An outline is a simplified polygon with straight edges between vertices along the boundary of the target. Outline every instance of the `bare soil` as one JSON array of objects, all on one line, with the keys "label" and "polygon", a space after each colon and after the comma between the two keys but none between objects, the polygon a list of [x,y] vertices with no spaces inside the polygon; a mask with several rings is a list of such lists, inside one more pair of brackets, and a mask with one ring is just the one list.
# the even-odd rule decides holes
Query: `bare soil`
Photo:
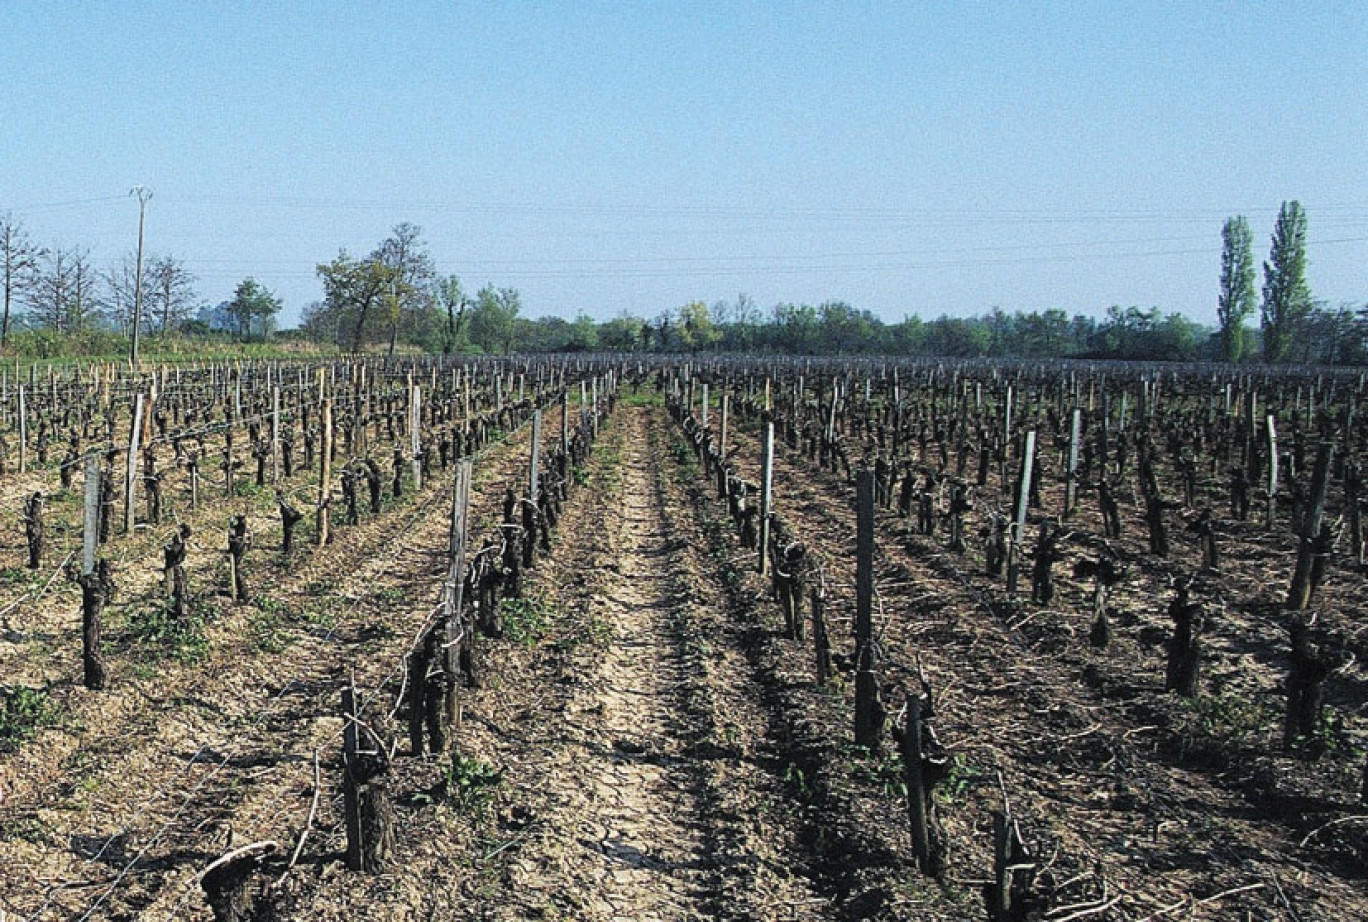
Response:
[{"label": "bare soil", "polygon": [[[1168,569],[1144,563],[1135,519],[1120,545],[1136,573],[1113,597],[1117,639],[1105,652],[1088,647],[1088,587],[1059,566],[1059,596],[1047,607],[1011,599],[983,573],[977,551],[958,555],[891,514],[880,514],[876,575],[882,680],[892,718],[922,673],[934,687],[936,731],[952,758],[950,778],[934,800],[949,848],[943,880],[924,879],[912,858],[898,758],[890,739],[874,754],[852,746],[853,487],[792,451],[780,450],[775,467],[776,511],[821,564],[838,675],[824,687],[815,683],[810,642],[786,638],[771,592],[686,443],[658,404],[644,397],[621,405],[580,471],[553,538],[553,551],[526,574],[524,599],[504,603],[504,636],[481,641],[482,683],[461,690],[462,718],[452,753],[412,758],[398,744],[388,785],[397,802],[396,853],[381,875],[344,870],[338,690],[351,676],[364,693],[367,721],[386,739],[403,739],[402,656],[434,610],[445,564],[449,502],[444,483],[340,535],[328,549],[259,567],[262,596],[275,602],[280,644],[262,642],[263,607],[217,603],[205,658],[137,671],[131,651],[111,692],[60,691],[61,720],[0,759],[0,908],[22,919],[212,919],[197,885],[201,869],[231,847],[270,838],[282,857],[259,876],[279,919],[849,920],[986,918],[982,892],[991,868],[990,813],[1010,801],[1037,870],[1038,918],[1112,920],[1216,919],[1325,920],[1368,918],[1355,758],[1345,753],[1315,764],[1272,746],[1281,669],[1276,603],[1287,547],[1260,548],[1254,532],[1233,536],[1228,576],[1241,585],[1212,630],[1210,682],[1219,702],[1253,702],[1249,713],[1200,713],[1161,690]],[[80,669],[71,591],[60,590],[14,627],[0,662],[34,682]],[[525,475],[525,432],[476,464],[474,539],[493,522],[504,485]],[[1349,740],[1362,730],[1362,675],[1352,666],[1331,687]],[[1359,603],[1362,576],[1338,571],[1324,591],[1340,611]],[[737,424],[738,463],[745,478],[758,480],[759,439],[754,428]],[[129,581],[146,593],[158,575],[148,567]],[[1177,536],[1174,558],[1195,553],[1191,538]],[[304,837],[299,860],[282,878],[284,859]],[[1092,548],[1082,533],[1071,553]]]}]

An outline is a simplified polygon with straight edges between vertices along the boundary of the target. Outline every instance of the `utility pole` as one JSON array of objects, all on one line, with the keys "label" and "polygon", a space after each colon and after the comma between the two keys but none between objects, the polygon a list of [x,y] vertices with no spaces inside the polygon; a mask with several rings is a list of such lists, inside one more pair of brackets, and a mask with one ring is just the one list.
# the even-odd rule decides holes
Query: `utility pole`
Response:
[{"label": "utility pole", "polygon": [[139,219],[135,279],[135,296],[130,357],[130,365],[135,371],[138,365],[138,352],[142,306],[142,287],[145,208],[152,195],[152,191],[140,185],[134,187],[129,193],[139,201]]}]

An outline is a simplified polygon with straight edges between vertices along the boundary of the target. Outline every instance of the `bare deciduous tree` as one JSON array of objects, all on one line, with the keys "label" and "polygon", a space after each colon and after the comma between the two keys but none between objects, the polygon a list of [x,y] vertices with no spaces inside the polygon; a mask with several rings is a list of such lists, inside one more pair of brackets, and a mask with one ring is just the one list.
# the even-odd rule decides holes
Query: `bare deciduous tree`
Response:
[{"label": "bare deciduous tree", "polygon": [[0,283],[3,287],[3,318],[0,322],[0,347],[7,343],[10,324],[12,303],[17,299],[23,300],[36,275],[38,258],[42,255],[42,250],[33,244],[21,222],[10,213],[0,214],[0,269],[3,273]]},{"label": "bare deciduous tree", "polygon": [[86,328],[98,316],[99,310],[96,294],[97,274],[91,264],[87,251],[78,247],[69,248],[58,246],[44,252],[39,262],[34,280],[25,293],[30,318],[41,325],[62,333],[75,332]]},{"label": "bare deciduous tree", "polygon": [[171,256],[158,256],[151,259],[147,273],[147,290],[150,313],[158,318],[160,334],[166,335],[177,324],[187,319],[196,305],[197,293],[195,289],[196,277],[186,269],[181,261]]}]

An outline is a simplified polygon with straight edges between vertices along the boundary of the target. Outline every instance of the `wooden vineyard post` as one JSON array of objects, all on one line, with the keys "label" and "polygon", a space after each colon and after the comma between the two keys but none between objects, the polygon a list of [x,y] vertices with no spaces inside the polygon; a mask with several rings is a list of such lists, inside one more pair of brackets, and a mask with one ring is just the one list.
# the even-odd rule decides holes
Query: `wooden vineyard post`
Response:
[{"label": "wooden vineyard post", "polygon": [[85,575],[91,574],[95,568],[99,529],[100,503],[101,486],[100,482],[101,470],[99,454],[92,452],[85,458],[85,478],[83,498],[83,535],[81,572]]},{"label": "wooden vineyard post", "polygon": [[411,468],[415,492],[422,489],[421,434],[421,387],[415,384],[411,388],[409,422]]},{"label": "wooden vineyard post", "polygon": [[1275,416],[1270,413],[1267,417],[1267,430],[1269,461],[1269,469],[1268,473],[1266,518],[1265,527],[1270,530],[1273,528],[1275,514],[1276,496],[1278,488],[1279,472],[1278,445]]},{"label": "wooden vineyard post", "polygon": [[926,805],[927,800],[922,769],[922,748],[921,743],[922,703],[921,696],[914,692],[908,696],[904,731],[901,740],[911,833],[914,856],[922,873],[929,876],[933,874],[932,853]]},{"label": "wooden vineyard post", "polygon": [[1016,591],[1021,563],[1024,528],[1029,500],[1035,450],[1036,430],[1029,430],[1026,436],[1015,514],[1008,551],[1007,584],[1007,591],[1011,593]]},{"label": "wooden vineyard post", "polygon": [[1333,443],[1323,442],[1319,447],[1312,481],[1310,510],[1303,518],[1296,566],[1290,588],[1286,606],[1289,610],[1298,611],[1303,610],[1308,606],[1313,589],[1311,575],[1315,552],[1315,544],[1321,528],[1333,450]]},{"label": "wooden vineyard post", "polygon": [[272,386],[271,444],[272,474],[272,484],[278,484],[280,477],[280,391],[279,386]]},{"label": "wooden vineyard post", "polygon": [[356,433],[356,446],[355,450],[358,455],[365,455],[369,449],[367,433],[368,428],[365,422],[369,416],[370,408],[369,388],[367,382],[366,369],[364,365],[357,365],[356,370],[356,382],[352,397],[352,405],[357,421],[355,429]]},{"label": "wooden vineyard post", "polygon": [[84,496],[82,557],[80,574],[75,580],[82,589],[83,683],[87,689],[102,690],[106,687],[107,673],[101,650],[101,620],[104,607],[109,601],[113,588],[107,561],[96,561],[99,528],[101,473],[99,454],[92,452],[86,459]]},{"label": "wooden vineyard post", "polygon": [[1008,383],[1006,390],[1004,409],[1003,435],[1004,457],[1009,457],[1012,443],[1013,402],[1014,394],[1014,387]]},{"label": "wooden vineyard post", "polygon": [[443,670],[445,677],[445,692],[444,711],[448,726],[457,727],[460,719],[458,691],[459,687],[460,652],[464,629],[462,618],[464,583],[466,564],[468,520],[472,463],[468,458],[457,465],[453,502],[451,534],[451,567],[444,595],[445,618],[443,652]]},{"label": "wooden vineyard post", "polygon": [[832,392],[827,422],[825,429],[825,436],[827,444],[830,445],[834,443],[837,410],[839,391],[837,382],[833,379],[832,386]]},{"label": "wooden vineyard post", "polygon": [[1110,395],[1105,389],[1105,380],[1104,378],[1101,399],[1101,415],[1100,424],[1097,428],[1098,442],[1097,447],[1098,479],[1106,479],[1108,472],[1110,445]]},{"label": "wooden vineyard post", "polygon": [[719,439],[718,444],[718,457],[724,464],[727,457],[727,445],[729,418],[729,394],[724,390],[721,401]]},{"label": "wooden vineyard post", "polygon": [[144,408],[144,396],[140,392],[136,398],[126,466],[124,519],[123,531],[127,533],[132,531],[135,523],[134,516],[134,504],[136,496],[136,468],[141,445],[141,427]]},{"label": "wooden vineyard post", "polygon": [[330,498],[332,424],[332,400],[325,400],[322,405],[321,415],[322,421],[322,435],[319,489],[317,511],[317,546],[322,547],[329,541],[330,518],[329,502]]},{"label": "wooden vineyard post", "polygon": [[994,922],[1012,922],[1012,874],[1010,870],[1012,862],[1010,815],[1004,811],[994,811],[992,815],[994,847],[994,876],[989,895],[990,919]]},{"label": "wooden vineyard post", "polygon": [[883,706],[879,700],[876,674],[872,614],[874,581],[873,570],[875,520],[874,487],[874,471],[862,465],[857,472],[857,536],[855,641],[856,648],[855,721],[855,743],[875,753],[879,749],[884,718]]},{"label": "wooden vineyard post", "polygon": [[19,434],[19,472],[22,474],[26,472],[27,454],[27,421],[25,391],[25,386],[19,385],[18,392]]},{"label": "wooden vineyard post", "polygon": [[361,871],[363,850],[359,784],[356,776],[359,759],[359,747],[358,720],[354,686],[350,684],[342,689],[343,745],[343,784],[346,839],[346,864],[349,870]]},{"label": "wooden vineyard post", "polygon": [[1066,493],[1063,514],[1064,519],[1071,517],[1076,504],[1078,480],[1078,468],[1080,448],[1081,424],[1081,408],[1075,408],[1072,412],[1066,486]]},{"label": "wooden vineyard post", "polygon": [[812,588],[810,598],[810,607],[813,626],[813,636],[816,684],[823,687],[831,677],[832,669],[829,635],[825,617],[825,578],[823,574],[819,579],[818,584]]},{"label": "wooden vineyard post", "polygon": [[528,489],[528,497],[531,502],[536,503],[539,486],[539,452],[542,430],[542,413],[539,409],[534,411],[532,422],[532,435],[529,460]]},{"label": "wooden vineyard post", "polygon": [[710,402],[709,387],[709,383],[705,382],[702,385],[702,393],[700,422],[702,427],[707,427],[709,420],[709,406]]},{"label": "wooden vineyard post", "polygon": [[190,503],[192,512],[198,510],[199,460],[196,452],[192,450],[189,454],[186,465],[187,467],[190,491]]},{"label": "wooden vineyard post", "polygon": [[560,396],[561,417],[560,422],[560,432],[561,450],[562,454],[568,457],[569,453],[569,444],[568,421],[569,398],[568,390],[562,388]]},{"label": "wooden vineyard post", "polygon": [[758,572],[763,575],[766,571],[768,548],[770,536],[770,522],[772,507],[772,484],[774,449],[774,421],[766,421],[765,425],[762,454],[762,473],[758,552]]}]

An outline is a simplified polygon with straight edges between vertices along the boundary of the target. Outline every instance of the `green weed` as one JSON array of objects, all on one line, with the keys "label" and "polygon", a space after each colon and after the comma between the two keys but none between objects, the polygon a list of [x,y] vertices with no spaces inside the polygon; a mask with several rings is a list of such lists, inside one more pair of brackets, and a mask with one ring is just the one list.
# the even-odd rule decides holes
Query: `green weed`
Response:
[{"label": "green weed", "polygon": [[571,651],[584,645],[588,645],[598,649],[607,649],[612,643],[614,636],[614,630],[611,623],[598,617],[592,617],[577,623],[574,629],[556,639],[554,648],[565,651]]},{"label": "green weed", "polygon": [[664,394],[653,389],[639,389],[634,393],[625,389],[619,399],[619,405],[623,407],[664,407]]},{"label": "green weed", "polygon": [[203,612],[192,608],[183,619],[174,617],[165,603],[157,602],[147,606],[130,609],[125,616],[124,641],[152,659],[171,658],[186,664],[202,662],[209,654],[209,641],[204,631],[205,617]]},{"label": "green weed", "polygon": [[852,776],[878,789],[884,798],[906,797],[907,792],[901,756],[897,752],[885,751],[875,756],[855,761],[852,767]]},{"label": "green weed", "polygon": [[786,765],[782,776],[782,780],[800,800],[808,801],[814,793],[809,780],[802,769],[798,764],[790,762]]},{"label": "green weed", "polygon": [[260,486],[256,484],[254,477],[240,477],[234,481],[233,495],[237,497],[254,499],[273,496],[273,489],[269,484]]},{"label": "green weed", "polygon": [[943,803],[950,804],[962,801],[973,791],[987,782],[987,771],[970,760],[964,753],[956,753],[951,760],[946,778],[935,788],[937,799]]},{"label": "green weed", "polygon": [[483,813],[492,800],[496,789],[503,779],[503,772],[480,760],[462,756],[454,751],[444,779],[445,800],[460,812],[475,814]]},{"label": "green weed", "polygon": [[59,716],[59,708],[50,699],[48,692],[43,689],[24,686],[16,686],[3,694],[3,706],[0,710],[0,751],[12,751],[24,742],[32,738],[40,727],[55,724]]},{"label": "green weed", "polygon": [[375,601],[388,605],[397,605],[407,603],[410,599],[409,590],[401,586],[392,586],[378,590],[373,597]]},{"label": "green weed", "polygon": [[317,628],[327,631],[333,630],[340,622],[338,614],[333,606],[325,602],[320,604],[311,604],[304,607],[301,611],[301,615],[305,622]]},{"label": "green weed", "polygon": [[1175,728],[1183,755],[1218,755],[1227,747],[1239,747],[1251,744],[1262,734],[1271,716],[1256,702],[1235,694],[1223,693],[1181,700]]},{"label": "green weed", "polygon": [[509,640],[527,647],[534,647],[544,637],[549,627],[550,613],[546,605],[539,599],[525,598],[505,599],[500,602],[500,613],[505,635]]},{"label": "green weed", "polygon": [[17,566],[0,569],[0,585],[12,585],[28,583],[36,583],[42,575],[41,570],[31,570],[23,566]]},{"label": "green weed", "polygon": [[253,646],[261,652],[271,654],[281,653],[290,646],[293,641],[285,623],[289,613],[283,604],[268,598],[263,598],[256,602],[257,610],[249,616],[248,625],[249,635]]}]

